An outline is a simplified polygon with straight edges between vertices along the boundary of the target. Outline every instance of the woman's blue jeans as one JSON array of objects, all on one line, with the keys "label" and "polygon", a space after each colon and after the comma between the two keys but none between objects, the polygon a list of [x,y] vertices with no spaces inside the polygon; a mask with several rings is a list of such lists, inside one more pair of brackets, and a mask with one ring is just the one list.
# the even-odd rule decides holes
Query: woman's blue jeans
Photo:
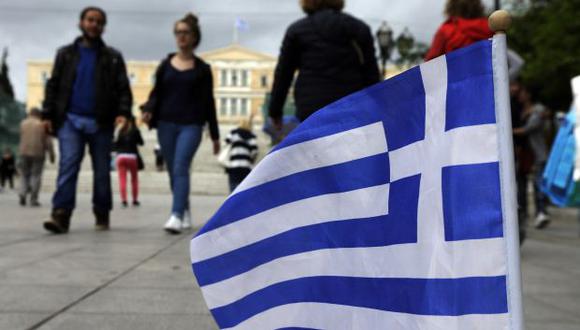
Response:
[{"label": "woman's blue jeans", "polygon": [[157,128],[158,140],[161,147],[161,151],[167,163],[167,170],[170,178],[170,182],[173,196],[172,213],[178,217],[183,218],[184,211],[189,208],[190,178],[190,169],[193,158],[201,141],[203,126],[193,124],[189,125],[183,125],[170,122],[160,121]]}]

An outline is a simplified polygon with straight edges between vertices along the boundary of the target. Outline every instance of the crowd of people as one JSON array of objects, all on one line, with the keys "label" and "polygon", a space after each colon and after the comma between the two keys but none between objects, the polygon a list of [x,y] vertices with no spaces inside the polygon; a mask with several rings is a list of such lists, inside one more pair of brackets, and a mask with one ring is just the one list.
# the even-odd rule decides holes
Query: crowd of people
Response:
[{"label": "crowd of people", "polygon": [[[42,111],[33,108],[21,128],[20,168],[22,179],[19,202],[24,206],[30,194],[30,205],[39,206],[38,195],[45,155],[54,162],[50,133],[58,139],[59,155],[57,184],[52,200],[52,213],[43,227],[51,233],[60,234],[69,232],[71,218],[76,205],[76,186],[85,148],[89,148],[93,172],[93,209],[96,230],[108,230],[110,226],[110,213],[113,208],[110,171],[113,163],[118,171],[122,206],[139,205],[139,170],[144,166],[138,147],[144,143],[131,111],[133,102],[124,59],[119,51],[105,44],[102,37],[108,19],[105,11],[97,7],[87,7],[80,13],[79,25],[82,35],[57,51],[51,78],[47,81]],[[343,12],[344,0],[303,0],[299,2],[306,15],[289,26],[282,41],[274,78],[268,114],[276,129],[282,130],[282,108],[294,80],[294,94],[297,121],[304,121],[317,110],[345,96],[381,81],[371,29],[365,22]],[[163,229],[169,233],[176,234],[191,228],[190,175],[191,164],[202,139],[204,127],[208,126],[214,155],[220,154],[221,143],[213,93],[213,79],[210,65],[195,54],[202,39],[200,23],[196,15],[188,14],[173,25],[176,49],[161,60],[155,74],[155,83],[146,103],[141,106],[141,121],[156,130],[159,146],[156,151],[158,169],[166,165],[173,202]],[[527,216],[526,186],[533,172],[535,192],[535,227],[544,228],[549,222],[546,200],[538,187],[548,152],[544,137],[544,123],[549,113],[535,98],[536,94],[514,79],[511,89],[521,228],[521,236],[525,237],[525,220]],[[431,47],[425,56],[427,60],[492,36],[481,0],[448,0],[445,8],[446,20],[436,32]],[[225,137],[228,156],[227,172],[232,192],[251,171],[258,154],[256,139],[250,120],[245,120]],[[13,186],[12,177],[16,171],[15,158],[10,149],[3,152],[0,169],[2,187],[7,183]],[[127,172],[131,175],[131,202],[127,196]]]}]

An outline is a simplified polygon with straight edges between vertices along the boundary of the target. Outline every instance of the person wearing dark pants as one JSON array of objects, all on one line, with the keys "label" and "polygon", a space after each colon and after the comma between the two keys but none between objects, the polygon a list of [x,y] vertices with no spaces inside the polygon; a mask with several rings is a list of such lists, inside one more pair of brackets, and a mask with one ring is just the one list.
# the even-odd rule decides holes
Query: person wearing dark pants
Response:
[{"label": "person wearing dark pants", "polygon": [[16,173],[15,160],[14,154],[10,148],[6,148],[4,151],[0,160],[0,186],[3,190],[7,183],[11,189],[14,189],[14,182],[13,178],[15,173]]},{"label": "person wearing dark pants", "polygon": [[113,130],[115,123],[121,124],[131,117],[132,96],[123,57],[118,51],[106,45],[101,38],[106,22],[106,14],[102,9],[95,7],[88,7],[81,11],[79,26],[83,34],[71,44],[63,47],[57,53],[51,77],[47,82],[43,107],[43,117],[47,131],[56,133],[59,143],[60,157],[56,191],[52,200],[53,207],[51,218],[44,223],[44,228],[54,234],[68,233],[71,215],[76,205],[76,186],[85,148],[88,144],[93,170],[93,196],[92,201],[96,230],[109,230],[109,214],[112,207],[112,199],[110,171]]},{"label": "person wearing dark pants", "polygon": [[40,109],[32,108],[27,117],[20,125],[20,146],[19,144],[20,160],[21,185],[19,194],[20,200],[20,205],[26,205],[28,194],[30,194],[30,205],[34,207],[40,206],[38,198],[45,159],[45,154],[49,154],[50,163],[54,163],[55,159],[54,151],[51,138],[46,132],[40,118],[41,114]]},{"label": "person wearing dark pants", "polygon": [[189,211],[190,169],[193,158],[200,143],[204,125],[208,122],[215,155],[219,152],[219,132],[213,94],[213,80],[211,67],[193,53],[201,39],[200,27],[197,18],[193,14],[189,14],[174,24],[174,31],[178,52],[167,56],[158,67],[156,74],[155,84],[147,102],[143,107],[143,121],[152,127],[157,128],[158,140],[161,147],[161,151],[166,162],[173,196],[173,202],[170,216],[164,226],[164,230],[172,234],[178,234],[184,229],[191,228],[191,216]]}]

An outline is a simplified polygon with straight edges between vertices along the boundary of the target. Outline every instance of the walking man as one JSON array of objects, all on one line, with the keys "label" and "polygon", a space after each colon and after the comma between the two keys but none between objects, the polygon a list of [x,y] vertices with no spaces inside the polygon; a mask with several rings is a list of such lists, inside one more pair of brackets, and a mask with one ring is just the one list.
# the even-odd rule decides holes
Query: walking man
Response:
[{"label": "walking man", "polygon": [[43,117],[47,130],[55,133],[58,139],[60,155],[57,188],[52,200],[53,208],[50,220],[44,222],[44,228],[53,233],[59,234],[68,232],[71,214],[75,207],[76,188],[79,171],[84,154],[85,145],[88,145],[94,173],[93,178],[93,211],[96,219],[95,230],[109,230],[109,213],[112,208],[112,198],[110,176],[111,155],[113,131],[115,123],[121,123],[131,116],[132,97],[123,58],[118,51],[106,45],[101,38],[107,21],[106,13],[102,9],[95,7],[88,7],[81,11],[79,26],[82,33],[72,44],[62,47],[57,53],[51,78],[47,81],[43,113]]},{"label": "walking man", "polygon": [[45,160],[45,156],[48,152],[51,164],[55,162],[55,156],[51,138],[47,133],[41,120],[41,111],[37,108],[33,108],[26,119],[21,122],[20,127],[20,144],[19,148],[20,158],[21,186],[19,195],[20,199],[20,205],[25,206],[27,201],[27,196],[30,192],[30,205],[34,207],[39,207],[38,196],[41,184],[41,179]]}]

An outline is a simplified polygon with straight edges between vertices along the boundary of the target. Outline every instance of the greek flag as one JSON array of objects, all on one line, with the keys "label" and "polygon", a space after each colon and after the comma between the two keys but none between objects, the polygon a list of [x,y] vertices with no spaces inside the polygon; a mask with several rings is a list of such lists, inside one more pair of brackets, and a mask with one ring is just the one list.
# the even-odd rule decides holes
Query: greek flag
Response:
[{"label": "greek flag", "polygon": [[245,20],[241,18],[237,17],[235,21],[235,28],[239,31],[245,32],[249,31],[249,23]]},{"label": "greek flag", "polygon": [[320,110],[294,130],[279,146],[265,157],[193,239],[190,246],[192,267],[208,306],[221,329],[275,329],[282,328],[335,329],[521,329],[522,322],[518,243],[512,142],[508,95],[505,36],[499,35],[411,69],[395,77],[340,100]]}]

